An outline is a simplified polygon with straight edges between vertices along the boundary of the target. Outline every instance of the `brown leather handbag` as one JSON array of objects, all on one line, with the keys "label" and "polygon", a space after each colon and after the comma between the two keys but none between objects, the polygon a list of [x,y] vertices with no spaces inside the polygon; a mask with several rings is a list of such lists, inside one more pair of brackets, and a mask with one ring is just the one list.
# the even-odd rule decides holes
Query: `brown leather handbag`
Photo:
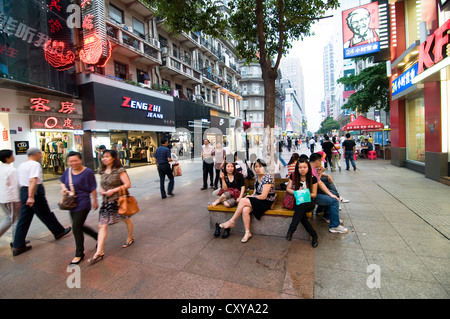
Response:
[{"label": "brown leather handbag", "polygon": [[59,209],[64,210],[72,210],[76,208],[77,206],[77,201],[75,192],[72,180],[72,170],[70,167],[68,173],[69,181],[69,185],[70,191],[64,195],[63,196],[62,200],[58,203]]},{"label": "brown leather handbag", "polygon": [[134,196],[130,195],[127,190],[125,190],[123,186],[121,186],[119,192],[118,207],[119,205],[118,213],[121,215],[127,216],[131,216],[139,212],[139,207],[137,201],[134,197]]}]

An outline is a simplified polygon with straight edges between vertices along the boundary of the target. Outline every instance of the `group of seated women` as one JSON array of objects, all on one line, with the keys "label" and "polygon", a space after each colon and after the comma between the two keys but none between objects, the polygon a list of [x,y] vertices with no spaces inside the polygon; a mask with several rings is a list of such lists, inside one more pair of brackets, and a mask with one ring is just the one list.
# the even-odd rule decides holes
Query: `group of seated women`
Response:
[{"label": "group of seated women", "polygon": [[[258,159],[253,163],[253,169],[255,173],[254,193],[250,195],[245,196],[245,184],[243,176],[237,171],[235,163],[227,163],[220,175],[222,188],[212,194],[218,198],[210,205],[215,206],[222,203],[227,207],[237,206],[236,210],[231,219],[223,223],[216,223],[214,236],[218,237],[223,229],[222,238],[227,238],[231,230],[235,225],[238,218],[242,215],[243,222],[245,230],[245,234],[241,241],[243,243],[247,242],[252,236],[250,229],[251,213],[259,220],[266,211],[270,209],[275,199],[275,188],[273,176],[267,172],[267,166],[264,160]],[[286,235],[286,240],[291,240],[293,235],[296,230],[300,222],[312,238],[311,245],[316,248],[318,244],[318,237],[316,232],[307,218],[306,213],[313,210],[316,204],[325,207],[325,212],[329,217],[330,221],[329,226],[329,231],[333,233],[346,233],[348,230],[340,225],[339,212],[339,198],[331,193],[323,183],[322,183],[313,175],[311,166],[307,158],[299,158],[296,163],[294,171],[289,176],[289,180],[286,192],[293,195],[296,190],[309,190],[311,200],[300,204],[294,201],[294,214]]]}]

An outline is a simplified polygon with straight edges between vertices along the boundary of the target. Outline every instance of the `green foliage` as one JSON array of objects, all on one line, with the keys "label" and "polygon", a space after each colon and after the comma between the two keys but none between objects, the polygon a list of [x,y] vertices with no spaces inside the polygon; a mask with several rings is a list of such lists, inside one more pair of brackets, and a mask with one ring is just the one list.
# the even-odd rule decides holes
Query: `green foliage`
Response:
[{"label": "green foliage", "polygon": [[363,113],[367,112],[372,108],[383,110],[388,112],[390,108],[389,97],[389,79],[386,73],[386,63],[378,63],[371,67],[366,68],[357,75],[353,75],[340,78],[336,81],[347,86],[352,86],[355,88],[355,92],[350,96],[348,102],[341,108],[352,110],[357,110]]},{"label": "green foliage", "polygon": [[333,119],[333,117],[329,116],[321,123],[321,126],[319,130],[316,132],[319,134],[324,134],[332,132],[333,129],[339,130],[341,126],[340,126],[339,122]]}]

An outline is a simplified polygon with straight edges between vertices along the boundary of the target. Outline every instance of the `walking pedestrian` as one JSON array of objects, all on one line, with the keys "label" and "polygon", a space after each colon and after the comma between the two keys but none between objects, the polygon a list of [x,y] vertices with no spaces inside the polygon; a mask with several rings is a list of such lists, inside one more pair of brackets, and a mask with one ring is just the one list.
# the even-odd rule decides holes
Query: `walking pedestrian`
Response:
[{"label": "walking pedestrian", "polygon": [[214,185],[213,186],[214,164],[214,159],[213,154],[214,148],[210,143],[208,139],[204,139],[204,145],[202,146],[202,150],[201,154],[202,158],[203,182],[203,187],[200,189],[203,190],[207,189],[207,185],[208,175],[210,175],[210,185],[211,189]]},{"label": "walking pedestrian", "polygon": [[331,158],[332,158],[332,149],[334,148],[334,144],[330,141],[329,137],[326,133],[324,136],[324,141],[322,144],[322,151],[326,154],[325,163],[325,168],[326,170],[329,164],[330,167],[332,172],[333,170]]},{"label": "walking pedestrian", "polygon": [[[96,192],[97,185],[94,173],[91,169],[83,166],[81,153],[72,151],[68,153],[67,162],[69,166],[60,178],[61,184],[61,193],[64,195],[70,192],[70,181],[72,181],[72,185],[75,193],[77,206],[72,210],[70,210],[70,214],[72,221],[72,225],[76,248],[75,256],[69,264],[79,264],[84,258],[84,233],[85,233],[97,241],[98,233],[88,226],[84,225],[89,213],[91,209],[98,210],[97,190]],[[92,206],[90,197],[92,194]],[[68,177],[70,173],[72,177]]]},{"label": "walking pedestrian", "polygon": [[21,207],[19,195],[19,189],[17,179],[16,169],[10,164],[14,162],[15,158],[12,150],[0,150],[0,205],[6,216],[0,226],[0,238],[10,227],[12,232],[12,238],[14,239],[16,229],[16,225],[20,215],[20,209]]},{"label": "walking pedestrian", "polygon": [[332,141],[332,142],[334,146],[332,150],[332,170],[336,169],[336,163],[339,168],[339,171],[341,171],[341,167],[340,162],[341,155],[339,151],[341,147],[340,143],[337,141],[336,136],[333,136]]},{"label": "walking pedestrian", "polygon": [[215,175],[214,186],[214,190],[218,190],[218,184],[220,177],[221,170],[224,168],[225,163],[225,159],[227,154],[224,148],[222,148],[222,144],[221,142],[217,142],[215,150],[213,152],[214,157],[215,161]]},{"label": "walking pedestrian", "polygon": [[349,161],[350,161],[353,167],[354,171],[356,171],[356,165],[354,161],[354,153],[356,149],[356,145],[355,141],[351,139],[351,137],[350,133],[346,133],[346,139],[342,144],[344,154],[346,163],[346,169],[348,172],[349,168]]},{"label": "walking pedestrian", "polygon": [[93,257],[88,260],[91,264],[103,259],[104,255],[104,246],[107,233],[107,229],[108,225],[112,225],[118,223],[119,219],[123,220],[127,226],[128,236],[121,248],[126,248],[133,244],[135,240],[135,237],[133,233],[134,227],[131,217],[118,214],[119,205],[118,205],[119,193],[122,189],[126,191],[131,187],[131,183],[127,173],[120,161],[117,151],[113,150],[104,150],[102,157],[102,164],[99,171],[101,178],[101,186],[100,193],[103,197],[103,201],[100,208],[99,215],[99,228],[97,244],[97,250]]},{"label": "walking pedestrian", "polygon": [[311,196],[311,201],[303,203],[299,205],[294,200],[294,214],[286,236],[286,240],[292,240],[293,233],[295,232],[299,223],[301,222],[307,232],[311,235],[312,239],[311,245],[316,248],[318,244],[318,237],[316,232],[308,220],[306,212],[314,210],[315,204],[315,199],[317,195],[318,183],[317,177],[313,176],[310,164],[306,159],[299,159],[296,164],[294,173],[290,176],[286,191],[290,194],[294,195],[294,190],[309,189]]},{"label": "walking pedestrian", "polygon": [[64,228],[57,219],[55,215],[50,209],[45,194],[45,189],[43,185],[43,174],[40,162],[42,158],[42,151],[38,148],[30,148],[27,152],[28,160],[21,164],[18,169],[18,181],[20,188],[20,196],[21,206],[20,217],[17,223],[12,252],[14,257],[31,249],[33,246],[27,246],[25,239],[35,213],[38,217],[54,235],[55,239],[59,239],[66,235],[71,231],[71,227]]},{"label": "walking pedestrian", "polygon": [[171,169],[170,162],[172,162],[171,153],[168,147],[168,141],[165,137],[161,141],[161,146],[159,146],[154,154],[155,161],[157,165],[157,168],[160,179],[160,188],[161,198],[164,199],[167,197],[165,189],[165,179],[166,175],[169,179],[168,190],[168,195],[173,196],[174,182],[173,170]]},{"label": "walking pedestrian", "polygon": [[309,142],[309,146],[311,154],[315,153],[314,152],[315,144],[315,140],[313,136],[312,138],[310,138]]}]

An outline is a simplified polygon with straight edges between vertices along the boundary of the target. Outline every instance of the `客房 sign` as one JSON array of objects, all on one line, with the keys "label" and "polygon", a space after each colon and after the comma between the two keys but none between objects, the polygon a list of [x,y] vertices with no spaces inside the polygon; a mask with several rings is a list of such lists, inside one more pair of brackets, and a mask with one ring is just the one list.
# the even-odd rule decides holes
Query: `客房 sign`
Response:
[{"label": "\u5ba2\u623f sign", "polygon": [[441,61],[447,56],[447,46],[449,43],[449,36],[448,32],[450,29],[450,18],[441,26],[429,37],[419,47],[418,69],[417,73],[419,74]]}]

